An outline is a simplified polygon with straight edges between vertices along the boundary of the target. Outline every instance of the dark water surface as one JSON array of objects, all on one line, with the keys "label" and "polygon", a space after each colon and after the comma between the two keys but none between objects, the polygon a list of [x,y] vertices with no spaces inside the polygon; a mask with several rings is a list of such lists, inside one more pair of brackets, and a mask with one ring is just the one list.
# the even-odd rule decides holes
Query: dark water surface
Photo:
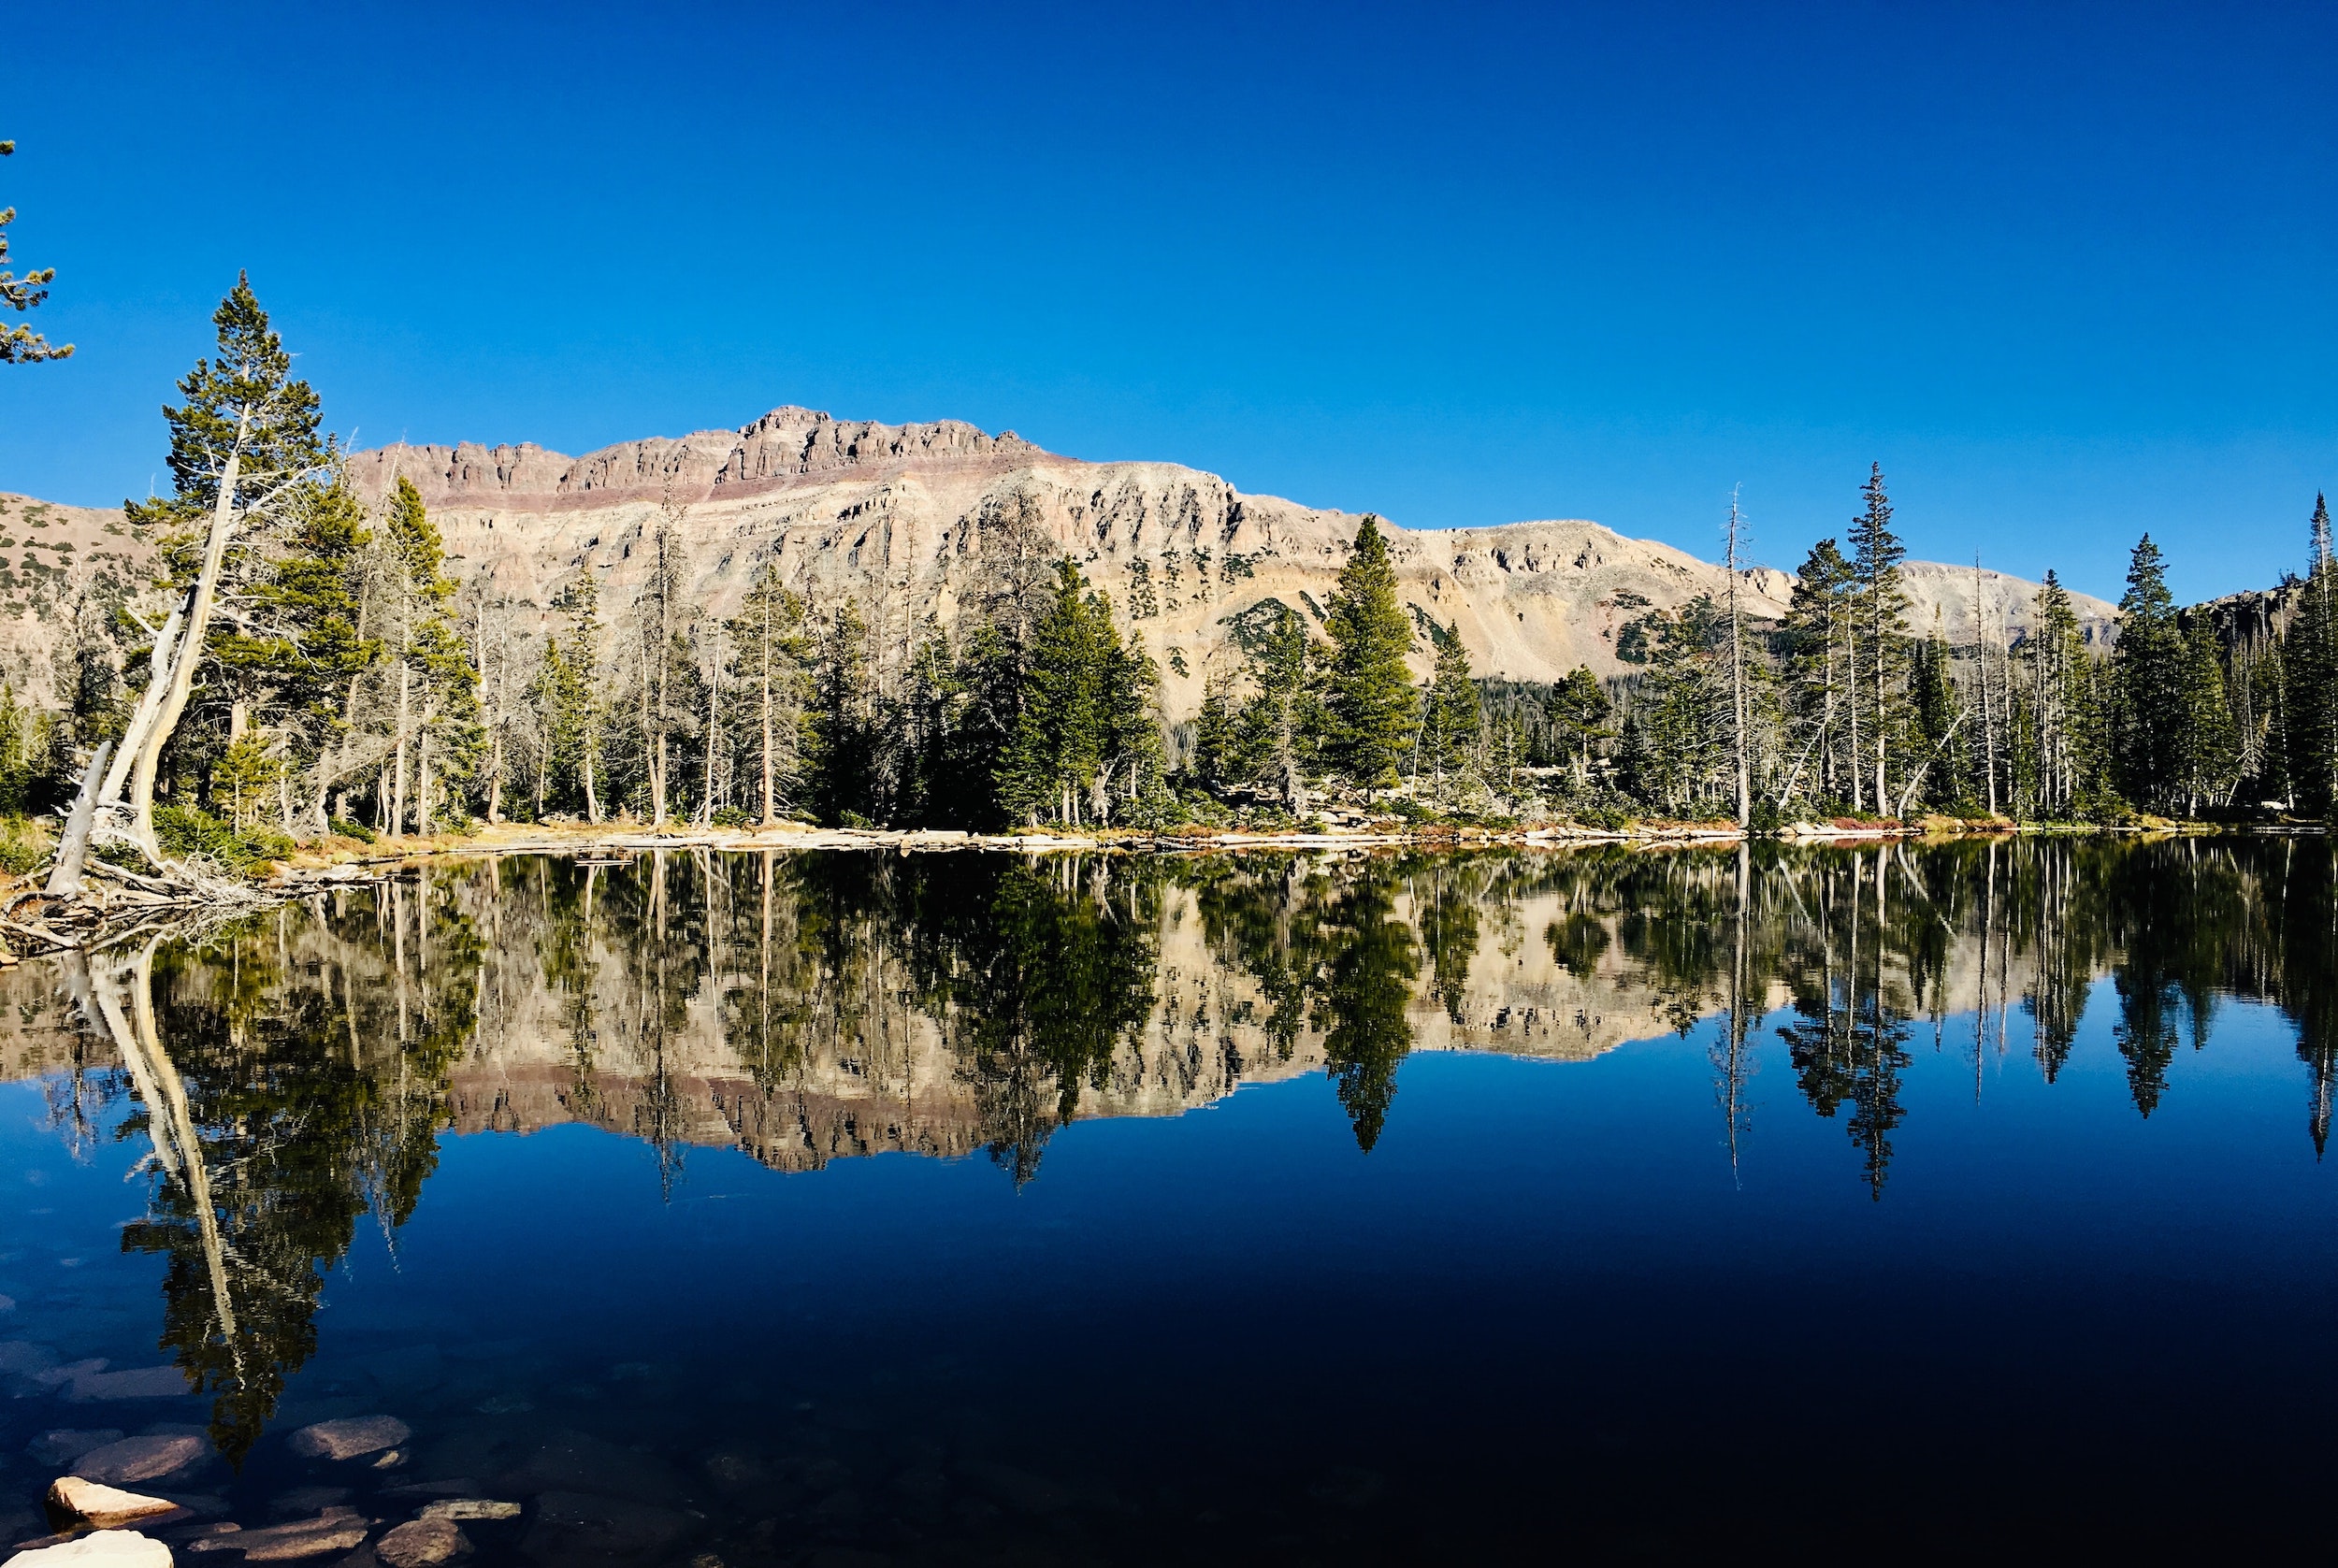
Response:
[{"label": "dark water surface", "polygon": [[[2223,840],[1830,851],[1140,858],[667,855],[600,869],[520,857],[321,898],[220,933],[23,971],[0,985],[0,1540],[39,1535],[38,1497],[92,1433],[201,1434],[196,1462],[135,1489],[191,1499],[197,1518],[165,1529],[184,1563],[242,1561],[221,1519],[255,1531],[342,1506],[375,1538],[441,1494],[518,1503],[517,1518],[464,1522],[475,1563],[1376,1562],[1699,1556],[1768,1543],[1916,1559],[1984,1547],[2326,1549],[2338,1364],[2338,1170],[2322,1158],[2338,1056],[2338,905],[2323,842]],[[381,1414],[411,1429],[386,1456],[302,1459],[292,1435],[316,1421]]]}]

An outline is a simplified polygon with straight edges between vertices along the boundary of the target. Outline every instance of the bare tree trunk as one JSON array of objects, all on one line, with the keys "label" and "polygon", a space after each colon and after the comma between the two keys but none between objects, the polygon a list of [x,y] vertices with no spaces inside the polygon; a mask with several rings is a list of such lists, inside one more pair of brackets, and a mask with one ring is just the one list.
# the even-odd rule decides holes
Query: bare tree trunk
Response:
[{"label": "bare tree trunk", "polygon": [[1974,569],[1975,660],[1979,678],[1984,802],[1991,815],[1996,816],[1998,810],[1996,735],[1988,673],[1986,625],[1982,597],[1984,583],[1980,556],[1976,553]]},{"label": "bare tree trunk", "polygon": [[79,895],[86,853],[112,742],[100,742],[86,771],[65,827],[53,868],[44,890],[50,898],[71,898]]},{"label": "bare tree trunk", "polygon": [[153,824],[154,784],[163,747],[171,738],[189,700],[233,529],[235,493],[240,476],[243,449],[250,433],[251,412],[248,405],[239,415],[236,437],[222,479],[185,626],[152,726],[141,742],[130,780],[135,835],[142,850],[158,865],[164,859]]},{"label": "bare tree trunk", "polygon": [[772,640],[770,625],[769,593],[765,593],[759,659],[760,687],[762,825],[767,827],[776,824],[772,677]]},{"label": "bare tree trunk", "polygon": [[1741,516],[1736,494],[1733,490],[1727,535],[1728,608],[1731,642],[1731,672],[1735,748],[1735,774],[1737,820],[1740,828],[1751,827],[1751,794],[1747,701],[1739,587],[1739,545],[1741,527]]},{"label": "bare tree trunk", "polygon": [[409,734],[411,670],[401,656],[398,672],[398,692],[397,716],[397,742],[394,754],[389,829],[390,837],[402,837],[405,827],[407,801],[407,746]]},{"label": "bare tree trunk", "polygon": [[714,810],[718,701],[721,667],[719,642],[710,638],[712,655],[709,662],[709,673],[701,805],[699,813],[704,824],[711,827]]},{"label": "bare tree trunk", "polygon": [[426,837],[431,833],[432,784],[430,770],[430,755],[431,723],[435,715],[434,710],[426,710],[418,739],[418,771],[415,810],[418,833]]},{"label": "bare tree trunk", "polygon": [[169,680],[171,660],[193,599],[194,588],[190,588],[169,613],[151,650],[149,680],[98,794],[102,803],[120,799],[136,759],[158,714]]}]

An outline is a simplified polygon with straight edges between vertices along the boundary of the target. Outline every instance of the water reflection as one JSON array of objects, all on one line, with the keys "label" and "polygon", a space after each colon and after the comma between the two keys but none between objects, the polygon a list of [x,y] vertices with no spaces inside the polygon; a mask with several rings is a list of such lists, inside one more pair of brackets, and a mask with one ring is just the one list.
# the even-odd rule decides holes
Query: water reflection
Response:
[{"label": "water reflection", "polygon": [[1916,1051],[1970,1052],[1978,1095],[2019,1011],[2044,1082],[2062,1074],[2099,980],[2111,979],[2114,1041],[2140,1116],[2164,1106],[2175,1057],[2211,1045],[2219,998],[2270,1001],[2296,1024],[2315,1149],[2326,1145],[2338,1047],[2331,997],[2338,932],[2331,849],[2319,841],[2083,841],[1827,851],[1128,857],[669,853],[610,865],[514,857],[322,896],[209,936],[101,956],[15,982],[21,1032],[9,1071],[52,1074],[51,1116],[67,1138],[87,1140],[109,1100],[127,1102],[118,1135],[148,1148],[146,1209],[122,1244],[166,1259],[164,1345],[212,1403],[213,1442],[240,1460],[314,1348],[321,1285],[368,1217],[395,1241],[434,1169],[440,1133],[590,1124],[645,1141],[669,1194],[686,1182],[689,1148],[735,1147],[781,1171],[886,1151],[952,1157],[982,1151],[1017,1185],[1039,1178],[1050,1137],[1077,1117],[1174,1115],[1252,1082],[1321,1072],[1366,1155],[1402,1123],[1398,1068],[1414,1050],[1474,1049],[1572,1058],[1707,1025],[1719,1142],[1734,1172],[1758,1145],[1751,1078],[1765,1029],[1775,1030],[1807,1110],[1842,1126],[1857,1178],[1881,1201],[1898,1146],[1914,1136],[1902,1087]]}]

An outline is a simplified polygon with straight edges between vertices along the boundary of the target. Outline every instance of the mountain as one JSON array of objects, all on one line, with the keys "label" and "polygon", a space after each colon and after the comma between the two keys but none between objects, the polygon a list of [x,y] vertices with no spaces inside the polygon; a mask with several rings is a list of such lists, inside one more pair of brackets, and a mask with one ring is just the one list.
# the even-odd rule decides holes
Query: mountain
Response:
[{"label": "mountain", "polygon": [[71,648],[70,629],[82,607],[106,603],[148,577],[155,553],[152,542],[132,535],[120,510],[66,507],[19,495],[0,493],[0,676],[19,698],[45,707],[57,704],[56,655]]},{"label": "mountain", "polygon": [[[930,613],[947,626],[980,574],[983,556],[1017,527],[1034,526],[1111,596],[1163,666],[1165,709],[1174,720],[1198,709],[1206,674],[1238,659],[1233,619],[1271,596],[1320,620],[1360,518],[1239,491],[1220,477],[1165,462],[1089,462],[1048,453],[1011,432],[991,436],[960,421],[887,425],[785,406],[741,428],[627,442],[574,458],[536,446],[388,446],[353,457],[354,482],[378,496],[401,475],[418,486],[464,576],[516,601],[544,606],[589,563],[602,572],[604,607],[619,613],[637,591],[645,566],[640,550],[662,505],[684,506],[701,605],[728,615],[767,560],[817,605],[853,597],[897,653]],[[1415,651],[1425,672],[1429,622],[1456,626],[1479,674],[1556,682],[1580,663],[1604,675],[1626,671],[1616,640],[1635,617],[1726,589],[1725,569],[1662,543],[1626,539],[1595,523],[1567,519],[1465,529],[1389,531],[1402,592],[1423,633]],[[1972,568],[1910,562],[1911,623],[1923,631],[1937,611],[1951,640],[1970,638]],[[2029,626],[2034,583],[1984,572],[1980,588],[1993,621],[2017,638]],[[1750,612],[1782,616],[1795,581],[1787,571],[1754,568],[1741,577]],[[2076,596],[2089,639],[2108,640],[2113,607]]]},{"label": "mountain", "polygon": [[[353,455],[354,482],[377,497],[401,474],[417,485],[441,528],[459,576],[523,605],[544,606],[590,562],[602,571],[604,608],[620,615],[639,589],[642,544],[662,504],[683,506],[701,605],[728,615],[768,559],[818,606],[854,597],[897,655],[930,613],[946,626],[981,574],[983,551],[1025,525],[1081,562],[1162,662],[1168,715],[1187,718],[1199,707],[1206,674],[1237,659],[1232,619],[1271,597],[1321,619],[1360,518],[1238,491],[1220,477],[1169,463],[1082,461],[954,421],[888,425],[786,406],[741,428],[629,441],[575,458],[537,446],[395,445]],[[1429,622],[1456,626],[1479,674],[1556,682],[1580,663],[1605,676],[1627,671],[1617,639],[1635,618],[1726,590],[1725,568],[1662,543],[1627,539],[1594,522],[1550,520],[1456,530],[1390,529],[1392,554],[1418,626],[1417,663],[1427,671]],[[152,569],[152,542],[130,537],[119,513],[0,495],[0,676],[42,705],[58,700],[53,663],[75,607]],[[1906,568],[1913,627],[1970,640],[1973,568],[1912,561]],[[1984,571],[1979,588],[1992,621],[2017,639],[2029,627],[2035,583]],[[1757,568],[1741,577],[1750,613],[1782,616],[1795,582],[1790,572]],[[2073,595],[2089,640],[2107,643],[2115,614],[2100,599]]]}]

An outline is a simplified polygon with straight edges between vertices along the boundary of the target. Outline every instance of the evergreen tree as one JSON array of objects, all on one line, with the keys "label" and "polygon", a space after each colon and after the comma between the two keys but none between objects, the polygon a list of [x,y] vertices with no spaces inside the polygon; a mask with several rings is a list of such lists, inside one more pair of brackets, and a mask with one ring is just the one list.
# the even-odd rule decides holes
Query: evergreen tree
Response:
[{"label": "evergreen tree", "polygon": [[1947,807],[1968,801],[1969,792],[1954,763],[1955,754],[1949,743],[1960,719],[1960,707],[1951,677],[1951,650],[1937,622],[1929,636],[1913,651],[1911,706],[1915,737],[1921,746],[1916,765],[1927,769],[1922,791],[1928,803]]},{"label": "evergreen tree", "polygon": [[1363,519],[1324,621],[1333,644],[1327,669],[1325,706],[1331,754],[1336,767],[1360,787],[1376,788],[1397,782],[1399,765],[1412,742],[1417,705],[1406,659],[1411,641],[1411,626],[1397,596],[1396,575],[1378,519],[1368,514]]},{"label": "evergreen tree", "polygon": [[[201,360],[179,385],[184,402],[163,410],[170,430],[169,466],[176,492],[170,497],[124,504],[132,526],[159,534],[166,583],[184,593],[150,661],[150,680],[101,788],[101,799],[115,800],[128,787],[134,832],[151,859],[164,856],[153,823],[153,798],[164,748],[174,741],[195,692],[198,668],[217,663],[214,621],[224,596],[247,588],[268,574],[268,548],[280,528],[310,513],[320,482],[336,457],[332,441],[320,433],[319,399],[308,383],[291,377],[291,358],[241,276],[214,315],[218,357]],[[233,701],[249,695],[250,682],[230,677],[218,683]],[[227,741],[239,740],[243,715],[239,709],[225,726]]]},{"label": "evergreen tree", "polygon": [[2325,500],[2318,495],[2311,524],[2309,568],[2281,655],[2287,772],[2297,810],[2327,821],[2338,801],[2338,562],[2333,561],[2330,517]]},{"label": "evergreen tree", "polygon": [[2036,626],[2023,649],[2030,672],[2036,741],[2036,771],[2039,804],[2048,816],[2071,811],[2089,791],[2100,769],[2100,747],[2091,672],[2072,599],[2050,568],[2036,598]]},{"label": "evergreen tree", "polygon": [[781,805],[791,799],[798,769],[802,688],[809,648],[802,628],[806,610],[801,598],[785,585],[776,562],[771,562],[758,575],[739,613],[728,625],[729,645],[736,650],[733,677],[749,689],[753,727],[749,741],[755,769],[761,820],[767,827],[776,821]]},{"label": "evergreen tree", "polygon": [[854,599],[848,599],[838,609],[825,640],[807,725],[813,775],[812,802],[818,818],[828,826],[861,826],[883,818],[882,786],[885,744],[866,625]]},{"label": "evergreen tree", "polygon": [[2120,610],[2119,637],[2112,666],[2111,760],[2115,786],[2129,799],[2161,809],[2173,808],[2183,782],[2183,728],[2188,711],[2184,690],[2186,660],[2173,600],[2165,583],[2163,556],[2146,533],[2134,549]]},{"label": "evergreen tree", "polygon": [[1553,691],[1547,709],[1555,748],[1573,764],[1575,783],[1579,789],[1588,786],[1594,744],[1614,737],[1609,723],[1613,706],[1603,686],[1586,666],[1579,665]]},{"label": "evergreen tree", "polygon": [[1433,768],[1437,794],[1443,796],[1446,771],[1467,770],[1483,717],[1480,698],[1455,624],[1433,632],[1436,658],[1432,681],[1422,701],[1418,758],[1414,765],[1415,781],[1423,765]]},{"label": "evergreen tree", "polygon": [[382,525],[390,623],[382,637],[391,649],[391,679],[397,698],[385,827],[393,834],[404,833],[410,821],[417,832],[430,833],[440,793],[464,776],[478,737],[476,672],[455,630],[452,611],[456,584],[446,575],[443,539],[412,482],[401,475],[395,482]]},{"label": "evergreen tree", "polygon": [[[0,209],[0,305],[22,314],[44,303],[54,277],[54,268],[33,269],[19,277],[6,266],[9,255],[7,226],[18,216],[15,208]],[[23,323],[0,329],[0,364],[31,364],[72,356],[74,345],[52,345]],[[14,155],[14,140],[0,140],[0,157]]]},{"label": "evergreen tree", "polygon": [[1848,787],[1855,764],[1850,754],[1848,721],[1855,652],[1854,568],[1832,538],[1814,545],[1798,572],[1785,626],[1786,692],[1783,705],[1793,759],[1781,790],[1780,805],[1805,790],[1830,801]]},{"label": "evergreen tree", "polygon": [[1107,605],[1090,593],[1079,568],[1067,558],[1060,563],[1055,600],[1034,626],[1024,697],[1015,736],[1000,766],[1000,798],[1015,815],[1032,823],[1048,814],[1066,827],[1076,825],[1098,779],[1106,752],[1108,723],[1107,683],[1116,645]]},{"label": "evergreen tree", "polygon": [[2205,808],[2226,805],[2240,773],[2240,744],[2232,708],[2228,696],[2220,654],[2212,629],[2202,617],[2187,627],[2184,646],[2185,669],[2182,689],[2185,710],[2180,736],[2185,804],[2187,813],[2197,815]]},{"label": "evergreen tree", "polygon": [[1266,784],[1280,792],[1284,806],[1295,817],[1305,816],[1308,809],[1307,776],[1316,758],[1320,736],[1326,725],[1314,685],[1318,658],[1301,614],[1276,599],[1262,603],[1263,624],[1248,644],[1247,673],[1255,693],[1239,714],[1236,746],[1241,777]]},{"label": "evergreen tree", "polygon": [[1906,597],[1899,567],[1907,552],[1891,525],[1893,513],[1879,462],[1863,488],[1865,510],[1850,529],[1857,636],[1855,666],[1865,659],[1855,688],[1851,714],[1855,749],[1860,753],[1851,773],[1855,807],[1857,803],[1862,777],[1871,777],[1873,809],[1878,815],[1889,814],[1894,805],[1889,787],[1889,756],[1905,718],[1904,684],[1907,657]]}]

